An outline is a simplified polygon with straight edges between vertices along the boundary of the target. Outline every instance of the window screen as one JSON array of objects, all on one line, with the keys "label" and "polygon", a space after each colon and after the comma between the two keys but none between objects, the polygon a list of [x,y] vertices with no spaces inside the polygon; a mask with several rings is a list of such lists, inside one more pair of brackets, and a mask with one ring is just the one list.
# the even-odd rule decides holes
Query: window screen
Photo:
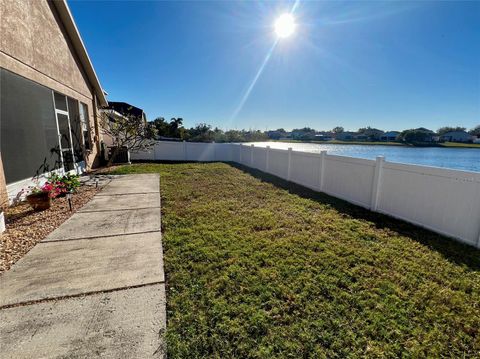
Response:
[{"label": "window screen", "polygon": [[67,107],[66,96],[56,92],[54,93],[55,103],[55,108],[59,110],[66,111],[67,111]]},{"label": "window screen", "polygon": [[8,71],[0,68],[0,145],[6,180],[9,183],[29,178],[42,173],[61,167],[57,128],[51,90],[47,88]]},{"label": "window screen", "polygon": [[91,145],[90,136],[90,129],[88,113],[88,108],[86,104],[80,102],[80,106],[79,110],[80,114],[80,119],[82,130],[84,142],[85,149],[90,150],[92,149]]},{"label": "window screen", "polygon": [[74,156],[75,158],[75,162],[80,162],[84,160],[83,155],[83,149],[82,145],[83,141],[82,136],[82,131],[80,117],[79,108],[79,104],[77,100],[68,97],[68,103],[69,115],[71,130],[72,139]]}]

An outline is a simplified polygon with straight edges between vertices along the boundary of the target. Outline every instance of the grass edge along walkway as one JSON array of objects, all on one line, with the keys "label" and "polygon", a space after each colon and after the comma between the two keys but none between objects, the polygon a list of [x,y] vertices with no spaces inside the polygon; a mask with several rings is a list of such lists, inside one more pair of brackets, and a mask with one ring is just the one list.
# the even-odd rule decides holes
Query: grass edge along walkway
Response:
[{"label": "grass edge along walkway", "polygon": [[239,166],[222,163],[143,164],[121,167],[115,173],[159,172],[161,177],[162,210],[167,288],[167,351],[171,358],[219,358],[382,357],[477,357],[480,350],[480,251],[418,227],[350,204],[262,173]]}]

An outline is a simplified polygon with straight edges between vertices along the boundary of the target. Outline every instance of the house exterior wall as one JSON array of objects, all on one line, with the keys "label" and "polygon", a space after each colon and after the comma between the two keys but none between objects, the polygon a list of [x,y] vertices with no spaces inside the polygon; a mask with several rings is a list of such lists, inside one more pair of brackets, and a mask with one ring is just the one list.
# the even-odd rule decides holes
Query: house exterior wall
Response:
[{"label": "house exterior wall", "polygon": [[[98,104],[93,85],[89,81],[78,55],[53,3],[49,0],[26,1],[16,0],[0,0],[0,67],[11,72],[72,98],[87,105],[88,109],[88,118],[92,148],[85,153],[86,168],[89,169],[99,164],[100,143],[101,137],[98,124],[99,113]],[[1,180],[4,173],[3,166],[0,165],[0,201],[5,190],[5,185]]]},{"label": "house exterior wall", "polygon": [[89,119],[93,149],[87,156],[87,168],[95,167],[99,150],[100,135],[98,131],[98,111],[93,90],[79,61],[76,53],[52,3],[46,0],[38,1],[0,0],[0,34],[0,67],[24,77],[84,103],[88,106]]},{"label": "house exterior wall", "polygon": [[0,210],[5,209],[8,204],[8,197],[6,187],[6,183],[3,168],[1,153],[0,154]]},{"label": "house exterior wall", "polygon": [[472,140],[473,139],[471,135],[466,132],[462,131],[451,131],[453,132],[448,132],[439,137],[444,141],[459,142],[467,142]]}]

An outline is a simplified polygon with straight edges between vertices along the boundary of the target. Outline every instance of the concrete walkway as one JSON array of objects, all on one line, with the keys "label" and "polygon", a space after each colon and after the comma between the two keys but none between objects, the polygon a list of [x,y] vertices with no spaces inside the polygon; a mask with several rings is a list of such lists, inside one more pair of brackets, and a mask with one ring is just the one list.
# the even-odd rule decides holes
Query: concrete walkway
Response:
[{"label": "concrete walkway", "polygon": [[160,224],[160,199],[158,174],[121,176],[113,179],[87,204],[0,277],[0,357],[26,358],[164,358],[163,334],[166,327],[164,272]]}]

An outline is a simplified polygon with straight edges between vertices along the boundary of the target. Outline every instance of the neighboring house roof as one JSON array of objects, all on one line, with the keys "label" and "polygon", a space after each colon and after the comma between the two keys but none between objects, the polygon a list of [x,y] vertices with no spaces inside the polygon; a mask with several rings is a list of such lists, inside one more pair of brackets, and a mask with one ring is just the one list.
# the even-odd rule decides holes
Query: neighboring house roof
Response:
[{"label": "neighboring house roof", "polygon": [[137,107],[132,105],[125,102],[121,102],[109,101],[108,107],[107,108],[111,110],[115,111],[123,115],[129,115],[137,117],[145,117],[146,120],[146,116],[143,110]]},{"label": "neighboring house roof", "polygon": [[384,135],[387,136],[391,136],[400,134],[400,132],[398,131],[387,131],[389,132],[385,132]]},{"label": "neighboring house roof", "polygon": [[57,0],[52,2],[58,12],[60,19],[65,27],[67,33],[83,67],[90,83],[91,83],[96,94],[100,106],[107,106],[108,102],[106,98],[104,90],[102,88],[86,49],[69,8],[65,0]]},{"label": "neighboring house roof", "polygon": [[445,140],[470,140],[474,137],[465,131],[450,131],[440,136],[440,138],[444,139]]},{"label": "neighboring house roof", "polygon": [[445,133],[441,136],[464,136],[471,137],[471,135],[465,131],[451,131],[446,133]]}]

